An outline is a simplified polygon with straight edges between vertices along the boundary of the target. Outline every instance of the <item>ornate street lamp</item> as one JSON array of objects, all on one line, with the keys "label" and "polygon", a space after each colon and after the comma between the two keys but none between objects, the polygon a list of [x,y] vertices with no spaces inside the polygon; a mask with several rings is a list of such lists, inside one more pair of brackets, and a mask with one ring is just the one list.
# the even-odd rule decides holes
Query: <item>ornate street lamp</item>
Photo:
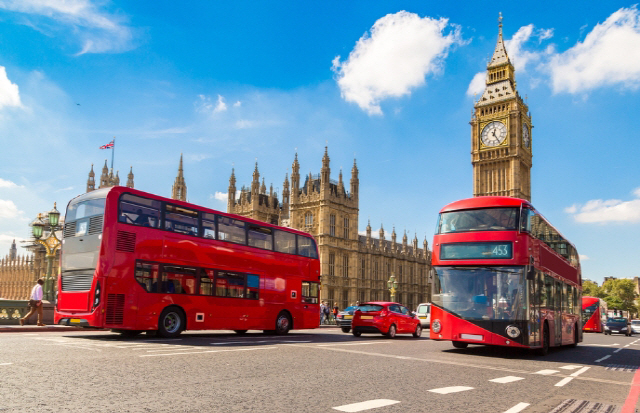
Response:
[{"label": "ornate street lamp", "polygon": [[[56,208],[56,203],[54,203],[54,208],[48,214],[48,223],[43,222],[40,215],[32,223],[32,231],[35,239],[35,243],[43,246],[46,251],[47,267],[45,279],[44,294],[44,300],[52,301],[55,296],[56,277],[52,275],[53,263],[57,251],[61,245],[61,241],[56,235],[56,231],[60,230],[59,221],[60,213]],[[43,235],[45,228],[49,231],[48,235],[45,239],[41,239]]]},{"label": "ornate street lamp", "polygon": [[392,274],[389,279],[387,284],[390,292],[390,301],[395,301],[395,296],[398,285],[398,283],[396,280],[394,275]]}]

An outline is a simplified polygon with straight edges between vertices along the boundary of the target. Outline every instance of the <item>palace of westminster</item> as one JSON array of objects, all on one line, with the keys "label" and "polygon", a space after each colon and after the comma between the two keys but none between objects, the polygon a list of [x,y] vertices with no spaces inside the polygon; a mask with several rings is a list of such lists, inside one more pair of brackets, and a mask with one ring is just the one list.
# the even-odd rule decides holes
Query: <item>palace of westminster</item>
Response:
[{"label": "palace of westminster", "polygon": [[[405,231],[400,243],[393,228],[388,240],[382,225],[376,238],[369,222],[366,228],[366,235],[359,235],[359,172],[355,159],[347,187],[340,172],[337,181],[331,178],[330,158],[326,147],[319,174],[301,176],[297,153],[293,160],[291,176],[285,175],[281,199],[273,190],[273,185],[267,190],[264,179],[261,183],[257,162],[250,187],[242,186],[237,197],[236,178],[233,168],[229,179],[227,212],[305,231],[313,235],[318,245],[321,263],[321,299],[343,308],[358,301],[390,300],[388,281],[393,274],[398,284],[395,300],[413,309],[420,303],[430,301],[430,279],[431,255],[426,238],[420,243],[416,236],[409,240]],[[498,39],[494,53],[487,67],[486,84],[484,92],[474,105],[474,112],[471,121],[471,159],[473,167],[473,196],[499,195],[531,199],[530,172],[532,164],[531,118],[527,106],[516,90],[515,71],[504,45],[500,18]],[[0,297],[12,299],[26,299],[35,279],[42,275],[43,267],[34,264],[43,260],[37,247],[28,247],[35,255],[27,269],[28,260],[17,258],[14,244],[11,255],[0,261]],[[187,191],[181,155],[177,176],[172,189],[172,198],[186,201]],[[119,173],[109,170],[105,161],[98,188],[120,185]],[[92,165],[87,184],[87,192],[96,189],[95,175]],[[131,168],[125,186],[134,188],[134,176]]]}]

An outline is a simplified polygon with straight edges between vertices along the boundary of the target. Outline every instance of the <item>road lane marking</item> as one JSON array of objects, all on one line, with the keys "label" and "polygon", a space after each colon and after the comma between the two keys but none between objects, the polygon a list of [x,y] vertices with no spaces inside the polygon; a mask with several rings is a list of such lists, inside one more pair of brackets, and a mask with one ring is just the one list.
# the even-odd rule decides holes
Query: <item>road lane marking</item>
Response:
[{"label": "road lane marking", "polygon": [[570,376],[563,379],[559,382],[554,385],[557,387],[561,387],[565,385],[571,381],[576,377],[588,370],[591,367],[584,367],[579,370],[571,374]]},{"label": "road lane marking", "polygon": [[211,343],[209,344],[215,345],[219,345],[238,344],[247,344],[264,343],[268,341],[266,340],[260,340],[258,341],[241,341],[229,342],[215,343]]},{"label": "road lane marking", "polygon": [[376,400],[371,400],[363,402],[356,403],[335,407],[332,409],[344,412],[358,412],[371,409],[388,406],[395,404],[400,403],[400,401],[391,400],[387,399],[378,399]]},{"label": "road lane marking", "polygon": [[560,367],[560,369],[573,370],[583,367],[580,365],[568,365],[566,366]]},{"label": "road lane marking", "polygon": [[321,344],[317,345],[317,347],[322,347],[341,346],[349,346],[360,345],[381,344],[391,344],[391,342],[387,341],[375,341],[373,342],[366,342],[346,343],[341,343]]},{"label": "road lane marking", "polygon": [[490,380],[488,381],[492,382],[504,384],[513,382],[525,379],[522,377],[510,376],[506,376],[504,377],[498,378]]},{"label": "road lane marking", "polygon": [[635,413],[637,401],[640,395],[640,367],[634,375],[633,381],[630,387],[629,393],[624,405],[620,413]]},{"label": "road lane marking", "polygon": [[0,363],[0,366],[8,365],[12,365],[14,363],[9,362],[7,363]]},{"label": "road lane marking", "polygon": [[166,353],[162,353],[141,355],[138,357],[149,357],[166,356],[183,355],[198,354],[211,353],[228,352],[251,351],[257,350],[261,350],[278,349],[274,346],[263,346],[265,347],[245,348],[232,349],[220,350],[214,350],[198,351],[188,352]]},{"label": "road lane marking", "polygon": [[607,355],[595,361],[597,363],[598,363],[611,357],[611,355]]},{"label": "road lane marking", "polygon": [[[448,360],[423,358],[406,356],[405,358],[413,361],[427,363],[433,363],[463,367],[489,370],[520,374],[535,374],[535,372],[510,368],[485,365],[473,364],[466,362],[459,362]],[[373,352],[369,352],[361,350],[333,347],[321,347],[314,345],[307,345],[287,344],[288,346],[299,347],[307,349],[314,349],[326,351],[341,352],[352,354],[356,354],[368,356],[388,358],[396,358],[398,355]],[[588,377],[575,377],[579,380],[601,383],[628,386],[630,382]]]},{"label": "road lane marking", "polygon": [[621,345],[619,343],[615,343],[613,344],[581,344],[581,346],[585,346],[602,347],[609,347]]},{"label": "road lane marking", "polygon": [[545,370],[541,370],[537,372],[532,373],[534,374],[543,375],[551,375],[560,372],[557,370],[553,370],[547,369]]},{"label": "road lane marking", "polygon": [[624,348],[618,348],[618,349],[613,352],[616,353],[622,350]]},{"label": "road lane marking", "polygon": [[522,402],[520,403],[519,403],[508,410],[503,413],[517,413],[523,410],[531,404]]},{"label": "road lane marking", "polygon": [[454,386],[450,387],[447,387],[436,389],[427,390],[430,392],[441,394],[447,394],[459,392],[464,391],[473,390],[474,388],[473,387],[461,386]]}]

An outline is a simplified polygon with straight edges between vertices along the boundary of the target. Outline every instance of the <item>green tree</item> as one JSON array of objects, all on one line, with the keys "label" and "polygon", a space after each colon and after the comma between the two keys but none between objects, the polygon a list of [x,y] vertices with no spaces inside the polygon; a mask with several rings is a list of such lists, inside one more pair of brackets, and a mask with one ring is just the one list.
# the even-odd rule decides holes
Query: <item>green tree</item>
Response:
[{"label": "green tree", "polygon": [[601,298],[605,298],[606,295],[601,287],[600,287],[595,283],[589,280],[585,280],[582,285],[582,295],[585,296],[596,297]]},{"label": "green tree", "polygon": [[630,279],[610,279],[603,284],[602,289],[605,294],[604,298],[608,305],[610,310],[613,309],[629,311],[632,316],[638,313],[638,309],[635,302],[638,297],[638,295],[635,290],[635,283]]}]

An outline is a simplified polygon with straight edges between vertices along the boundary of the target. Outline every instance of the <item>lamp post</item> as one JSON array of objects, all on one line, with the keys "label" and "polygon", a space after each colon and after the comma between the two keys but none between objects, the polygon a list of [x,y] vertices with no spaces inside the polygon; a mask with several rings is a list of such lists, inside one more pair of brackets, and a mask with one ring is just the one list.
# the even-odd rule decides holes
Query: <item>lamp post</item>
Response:
[{"label": "lamp post", "polygon": [[[32,223],[32,231],[35,239],[35,243],[44,246],[46,253],[47,265],[44,289],[44,299],[51,301],[55,298],[55,278],[52,273],[53,271],[53,262],[57,251],[61,245],[61,241],[56,235],[56,231],[60,230],[59,221],[60,213],[56,208],[56,203],[54,203],[54,208],[48,214],[48,222],[43,222],[40,214]],[[49,232],[45,239],[41,239],[46,228]]]},{"label": "lamp post", "polygon": [[390,301],[395,301],[395,296],[398,285],[398,283],[396,280],[394,275],[392,274],[389,279],[387,283],[389,291],[390,291]]}]

